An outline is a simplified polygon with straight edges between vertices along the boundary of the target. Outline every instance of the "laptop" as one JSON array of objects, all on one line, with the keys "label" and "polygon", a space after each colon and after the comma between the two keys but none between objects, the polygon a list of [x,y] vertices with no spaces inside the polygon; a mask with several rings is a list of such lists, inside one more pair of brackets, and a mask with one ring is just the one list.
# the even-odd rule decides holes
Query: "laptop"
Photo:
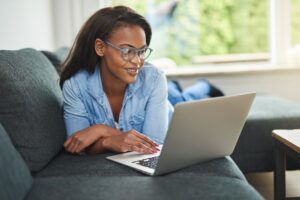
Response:
[{"label": "laptop", "polygon": [[169,126],[163,146],[160,145],[160,152],[153,154],[144,154],[136,152],[131,152],[123,153],[107,157],[110,160],[128,166],[148,175],[155,176],[168,173],[202,162],[231,155],[234,149],[243,127],[250,108],[255,97],[255,93],[249,93],[237,95],[212,98],[176,104],[172,119]]}]

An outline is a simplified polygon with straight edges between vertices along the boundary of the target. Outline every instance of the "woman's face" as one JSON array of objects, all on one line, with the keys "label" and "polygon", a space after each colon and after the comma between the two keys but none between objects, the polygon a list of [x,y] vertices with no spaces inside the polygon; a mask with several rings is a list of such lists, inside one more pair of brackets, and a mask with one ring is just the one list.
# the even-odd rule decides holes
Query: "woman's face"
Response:
[{"label": "woman's face", "polygon": [[125,48],[129,47],[137,49],[141,49],[146,46],[146,38],[144,30],[140,26],[134,25],[129,25],[127,26],[122,26],[113,31],[112,35],[109,37],[108,41],[102,41],[105,43],[101,65],[102,69],[102,75],[110,77],[102,77],[104,78],[108,78],[115,82],[121,82],[127,84],[133,83],[136,79],[139,72],[144,63],[144,60],[140,59],[138,55],[136,55],[131,59],[125,59],[121,52],[118,48]]}]

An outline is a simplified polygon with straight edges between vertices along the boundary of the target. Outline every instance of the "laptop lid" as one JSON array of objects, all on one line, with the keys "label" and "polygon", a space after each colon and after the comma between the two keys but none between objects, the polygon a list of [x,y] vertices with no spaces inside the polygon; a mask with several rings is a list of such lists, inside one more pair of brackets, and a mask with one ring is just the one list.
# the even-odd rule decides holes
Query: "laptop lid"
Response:
[{"label": "laptop lid", "polygon": [[170,124],[166,138],[155,171],[154,175],[158,175],[170,172],[196,163],[205,161],[230,155],[234,149],[243,127],[256,93],[249,93],[240,95],[229,96],[207,99],[199,101],[187,102],[176,105],[172,120]]},{"label": "laptop lid", "polygon": [[125,153],[107,157],[107,159],[123,164],[149,175],[159,175],[170,172],[198,163],[229,155],[233,152],[238,139],[255,96],[255,93],[249,93],[240,95],[220,97],[181,103],[176,105],[172,120],[171,120],[165,141],[160,153],[157,164],[156,168],[152,169],[137,165],[134,161],[148,158],[159,155],[159,154],[141,154],[134,152]]}]

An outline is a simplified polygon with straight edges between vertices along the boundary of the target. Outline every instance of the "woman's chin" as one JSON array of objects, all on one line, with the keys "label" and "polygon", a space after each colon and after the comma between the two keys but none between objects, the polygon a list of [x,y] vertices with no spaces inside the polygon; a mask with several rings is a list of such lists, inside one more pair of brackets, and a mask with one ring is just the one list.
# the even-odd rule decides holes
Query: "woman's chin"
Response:
[{"label": "woman's chin", "polygon": [[126,79],[126,82],[127,84],[131,84],[135,82],[136,81],[136,77],[133,77]]}]

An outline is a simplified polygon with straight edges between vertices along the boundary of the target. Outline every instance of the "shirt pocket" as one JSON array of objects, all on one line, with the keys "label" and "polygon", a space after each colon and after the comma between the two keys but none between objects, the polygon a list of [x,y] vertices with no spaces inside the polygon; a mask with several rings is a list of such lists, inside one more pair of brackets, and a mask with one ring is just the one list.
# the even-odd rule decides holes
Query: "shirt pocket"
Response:
[{"label": "shirt pocket", "polygon": [[107,124],[107,120],[103,117],[100,117],[96,116],[98,117],[93,117],[93,121],[92,124]]},{"label": "shirt pocket", "polygon": [[143,127],[144,123],[144,116],[142,115],[133,115],[132,117],[131,115],[130,122],[130,123],[133,129],[139,132],[142,132]]}]

